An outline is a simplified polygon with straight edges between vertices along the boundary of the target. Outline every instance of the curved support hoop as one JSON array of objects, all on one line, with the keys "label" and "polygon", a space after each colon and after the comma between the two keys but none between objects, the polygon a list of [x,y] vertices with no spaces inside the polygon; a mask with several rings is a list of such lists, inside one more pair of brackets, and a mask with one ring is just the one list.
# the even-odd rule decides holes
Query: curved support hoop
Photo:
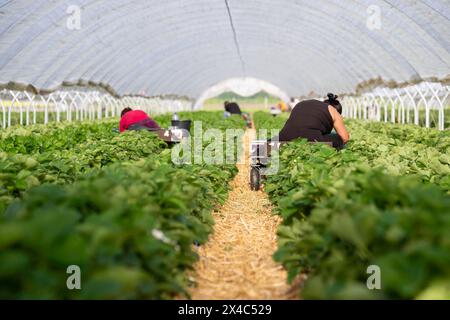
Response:
[{"label": "curved support hoop", "polygon": [[18,91],[14,91],[10,90],[10,93],[12,97],[10,110],[8,122],[9,122],[8,126],[11,126],[11,115],[13,111],[12,107],[13,108],[16,104],[19,110],[19,124],[22,125],[23,125],[23,114],[22,101],[20,100],[21,94],[23,92]]},{"label": "curved support hoop", "polygon": [[396,96],[396,100],[400,102],[399,113],[400,115],[400,109],[401,111],[401,117],[398,118],[401,118],[401,123],[404,124],[405,122],[405,105],[403,97],[400,94],[398,89],[394,89],[394,92]]},{"label": "curved support hoop", "polygon": [[[19,125],[28,125],[35,124],[39,121],[38,113],[43,112],[43,122],[45,125],[52,121],[58,122],[65,121],[82,121],[99,119],[114,117],[118,116],[124,107],[140,108],[150,114],[157,114],[163,112],[191,110],[193,103],[184,100],[155,98],[133,97],[129,96],[118,98],[112,96],[108,94],[97,91],[74,90],[59,90],[46,95],[39,94],[35,95],[29,92],[9,90],[3,89],[0,93],[0,128],[6,128],[10,127],[18,122]],[[31,118],[31,111],[33,114]]]},{"label": "curved support hoop", "polygon": [[[426,81],[426,84],[432,95],[430,100],[429,103],[431,107],[433,99],[437,100],[438,106],[438,129],[440,130],[444,130],[445,122],[444,108],[445,109],[444,103],[446,100],[449,94],[449,92],[444,89],[440,84],[437,89],[438,90],[434,90],[430,83]],[[444,91],[442,93],[443,98],[441,100],[441,96],[438,94],[442,91],[440,90]]]},{"label": "curved support hoop", "polygon": [[412,94],[409,92],[409,88],[406,88],[404,89],[407,95],[408,96],[413,107],[414,113],[414,123],[415,125],[419,125],[419,113],[418,106],[415,99],[417,95],[417,91]]}]

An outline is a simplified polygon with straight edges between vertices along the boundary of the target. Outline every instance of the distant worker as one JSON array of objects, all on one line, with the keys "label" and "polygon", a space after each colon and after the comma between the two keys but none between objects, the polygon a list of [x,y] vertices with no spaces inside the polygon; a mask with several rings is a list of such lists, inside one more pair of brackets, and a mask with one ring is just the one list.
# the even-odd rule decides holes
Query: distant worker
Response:
[{"label": "distant worker", "polygon": [[224,103],[225,111],[231,114],[237,114],[241,115],[242,113],[242,112],[238,104],[234,102],[230,102],[226,101]]},{"label": "distant worker", "polygon": [[[299,138],[305,138],[309,141],[324,142],[331,142],[334,148],[338,149],[342,149],[349,140],[349,134],[345,126],[342,115],[342,107],[335,94],[329,93],[326,101],[310,100],[303,101],[297,104],[292,111],[289,118],[280,132],[279,137],[279,141],[290,141]],[[336,133],[332,133],[333,127]]]},{"label": "distant worker", "polygon": [[285,102],[283,101],[281,101],[278,105],[278,106],[282,113],[283,112],[287,112],[288,110],[288,108]]},{"label": "distant worker", "polygon": [[121,113],[121,118],[119,128],[120,132],[123,132],[127,130],[133,130],[146,129],[155,130],[160,129],[159,125],[152,119],[142,110],[133,110],[128,107],[123,109]]},{"label": "distant worker", "polygon": [[225,112],[224,113],[224,117],[227,118],[231,115],[235,114],[239,115],[243,116],[242,117],[246,122],[247,127],[251,128],[252,124],[251,123],[251,118],[249,114],[245,112],[242,112],[238,104],[234,102],[230,102],[226,101],[224,103]]}]

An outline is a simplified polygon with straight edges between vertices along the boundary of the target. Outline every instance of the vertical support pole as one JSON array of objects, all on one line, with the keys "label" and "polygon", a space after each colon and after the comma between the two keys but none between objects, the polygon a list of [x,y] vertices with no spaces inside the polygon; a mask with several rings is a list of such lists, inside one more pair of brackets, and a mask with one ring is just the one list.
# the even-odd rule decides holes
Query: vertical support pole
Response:
[{"label": "vertical support pole", "polygon": [[384,111],[385,102],[386,103],[384,98],[381,92],[377,92],[378,98],[379,104],[378,102],[377,117],[377,121],[380,122],[382,121],[381,113],[382,107]]},{"label": "vertical support pole", "polygon": [[102,103],[101,96],[100,98],[98,91],[96,95],[97,111],[97,119],[100,120],[102,119]]},{"label": "vertical support pole", "polygon": [[391,107],[391,122],[394,123],[396,122],[395,115],[396,117],[396,107],[395,103],[390,95],[388,97]]},{"label": "vertical support pole", "polygon": [[64,101],[66,108],[66,120],[70,122],[72,121],[72,104],[73,98],[72,96],[73,92],[67,92],[65,98],[64,96]]},{"label": "vertical support pole", "polygon": [[82,102],[81,101],[81,97],[79,92],[77,91],[75,95],[73,100],[72,100],[74,111],[75,109],[75,119],[76,121],[80,121],[80,110]]},{"label": "vertical support pole", "polygon": [[92,93],[90,91],[88,94],[88,106],[87,104],[88,111],[88,115],[90,121],[94,120],[94,113],[95,103],[95,99]]},{"label": "vertical support pole", "polygon": [[[32,104],[33,120],[33,124],[36,124],[37,122],[37,113],[36,102],[34,98]],[[36,98],[36,96],[33,97]]]},{"label": "vertical support pole", "polygon": [[[405,105],[403,99],[400,94],[398,90],[396,89],[394,89],[394,92],[396,96],[396,101],[399,101],[399,106],[400,104],[399,111],[399,118],[401,119],[401,123],[404,124],[405,122]],[[401,113],[400,111],[401,109]]]},{"label": "vertical support pole", "polygon": [[352,97],[353,111],[352,118],[354,119],[358,118],[357,117],[358,110],[357,97]]},{"label": "vertical support pole", "polygon": [[[5,105],[3,101],[4,100],[0,98],[0,107],[1,105],[2,115],[2,128],[5,129],[6,129],[6,110]],[[0,91],[0,97],[3,95],[2,91],[1,93]]]},{"label": "vertical support pole", "polygon": [[60,122],[61,121],[60,108],[60,104],[53,95],[52,93],[52,100],[55,106],[56,110],[56,122]]},{"label": "vertical support pole", "polygon": [[415,86],[416,91],[417,91],[421,98],[425,107],[425,124],[426,128],[429,128],[430,126],[430,122],[429,105],[425,95],[428,94],[428,90],[427,88],[426,93],[422,93],[424,92],[417,87],[419,86]]},{"label": "vertical support pole", "polygon": [[65,111],[66,113],[66,121],[70,122],[71,118],[69,110],[70,112],[66,99],[67,95],[68,97],[68,92],[62,91],[63,92],[59,92],[55,93],[59,96],[59,106],[61,107],[62,111]]},{"label": "vertical support pole", "polygon": [[370,103],[369,116],[369,120],[374,121],[378,121],[378,103],[377,103],[375,95],[373,93],[369,93]]},{"label": "vertical support pole", "polygon": [[30,107],[31,107],[33,103],[34,95],[29,94],[26,90],[24,93],[25,96],[28,100],[26,107],[26,115],[25,124],[28,126],[30,123]]},{"label": "vertical support pole", "polygon": [[404,89],[406,93],[410,100],[411,105],[413,106],[414,112],[414,123],[415,125],[419,125],[419,113],[417,104],[415,100],[416,94],[417,96],[417,91],[416,91],[413,96],[408,89],[412,87],[408,87]]},{"label": "vertical support pole", "polygon": [[347,97],[344,97],[342,100],[342,104],[341,102],[342,108],[342,116],[346,118],[349,116],[347,116],[348,112]]},{"label": "vertical support pole", "polygon": [[11,116],[12,111],[13,99],[12,92],[13,91],[9,90],[8,91],[9,96],[11,96],[11,98],[9,102],[8,109],[8,114],[7,127],[11,127],[11,120],[12,114]]},{"label": "vertical support pole", "polygon": [[387,98],[389,97],[385,96],[384,97],[383,99],[384,103],[384,122],[387,123],[388,121],[388,103],[389,103]]},{"label": "vertical support pole", "polygon": [[47,124],[48,122],[49,105],[50,96],[49,98],[48,96],[46,100],[45,97],[42,97],[44,104],[44,124]]},{"label": "vertical support pole", "polygon": [[[13,90],[10,91],[12,98],[10,113],[11,114],[13,111],[12,107],[17,106],[17,107],[19,111],[19,125],[23,125],[23,114],[22,101],[20,100],[21,92],[19,91],[11,91]],[[11,115],[10,114],[9,121],[9,126],[11,126]]]},{"label": "vertical support pole", "polygon": [[[444,112],[445,106],[444,104],[446,100],[449,95],[449,93],[446,89],[446,88],[441,85],[435,90],[432,87],[427,81],[426,84],[431,92],[432,96],[432,97],[430,101],[430,104],[434,97],[435,98],[438,104],[438,129],[440,130],[444,130],[445,128],[445,116]],[[441,100],[441,96],[443,97]],[[441,93],[442,90],[442,95]]]}]

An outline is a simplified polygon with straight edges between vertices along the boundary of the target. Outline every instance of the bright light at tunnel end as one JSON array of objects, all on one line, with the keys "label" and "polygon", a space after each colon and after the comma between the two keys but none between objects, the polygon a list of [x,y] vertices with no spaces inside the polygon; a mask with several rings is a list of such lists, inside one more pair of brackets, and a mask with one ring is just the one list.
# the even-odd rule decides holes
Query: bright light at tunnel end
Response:
[{"label": "bright light at tunnel end", "polygon": [[195,103],[194,108],[195,109],[201,108],[203,104],[206,100],[217,96],[225,92],[232,92],[244,97],[248,97],[253,95],[261,91],[264,91],[274,96],[278,97],[285,102],[289,102],[289,96],[281,89],[277,86],[266,81],[251,77],[247,77],[243,78],[242,77],[238,78],[231,78],[220,82],[210,87],[202,93]]}]

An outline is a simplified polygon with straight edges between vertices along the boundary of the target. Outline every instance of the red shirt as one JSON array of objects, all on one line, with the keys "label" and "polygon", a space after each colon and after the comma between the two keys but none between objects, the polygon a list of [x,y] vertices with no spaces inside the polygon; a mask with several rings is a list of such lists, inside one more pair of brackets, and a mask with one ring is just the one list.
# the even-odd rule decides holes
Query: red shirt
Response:
[{"label": "red shirt", "polygon": [[152,122],[150,118],[144,111],[140,110],[134,110],[128,112],[124,114],[120,121],[120,125],[119,126],[120,132],[124,132],[126,130],[132,125],[146,120],[150,120]]}]

